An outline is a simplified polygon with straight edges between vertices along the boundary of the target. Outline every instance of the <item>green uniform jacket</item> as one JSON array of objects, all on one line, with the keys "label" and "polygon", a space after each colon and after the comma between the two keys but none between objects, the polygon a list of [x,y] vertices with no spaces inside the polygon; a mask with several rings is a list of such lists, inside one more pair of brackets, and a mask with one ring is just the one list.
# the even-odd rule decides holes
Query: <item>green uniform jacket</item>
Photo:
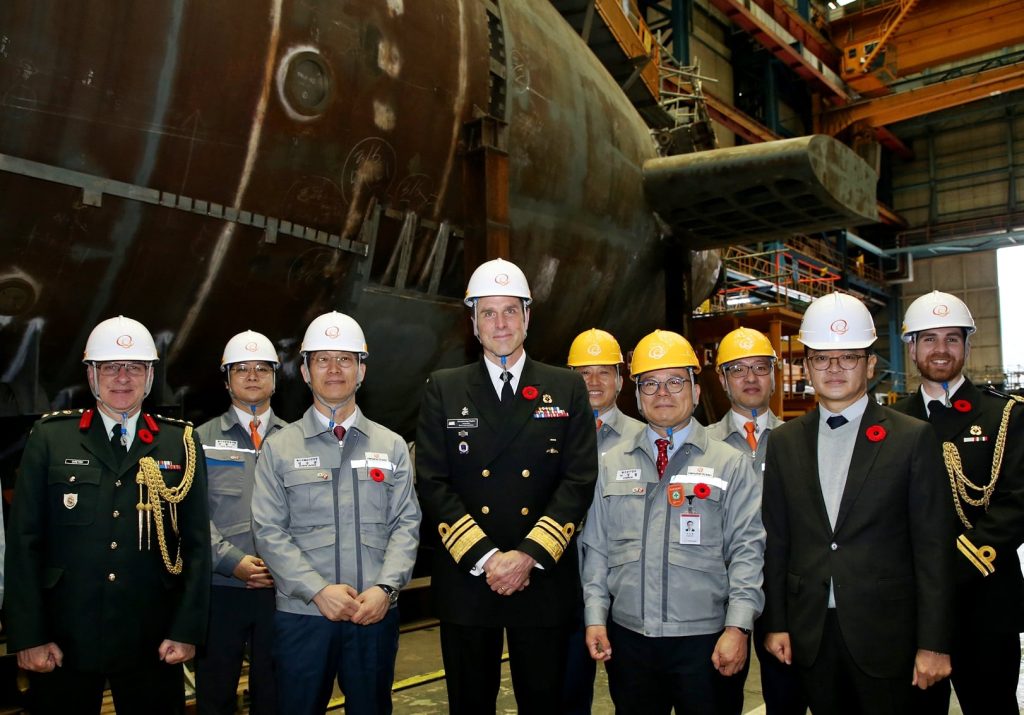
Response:
[{"label": "green uniform jacket", "polygon": [[[140,490],[135,480],[141,457],[156,459],[167,486],[176,486],[184,475],[185,455],[183,436],[186,423],[159,417],[151,417],[157,429],[148,429],[152,441],[143,438],[150,419],[141,415],[129,452],[117,455],[98,413],[78,410],[45,415],[33,428],[24,451],[13,502],[6,563],[7,575],[8,650],[12,652],[54,642],[63,650],[65,668],[94,672],[114,672],[139,666],[141,660],[158,657],[158,645],[165,639],[196,645],[203,643],[208,614],[211,564],[205,464],[202,450],[195,436],[196,463],[192,488],[176,509],[184,572],[175,577],[164,568],[154,523],[148,551],[144,532],[140,551],[137,508]],[[169,505],[162,503],[168,550],[172,564],[179,544],[172,531]]]}]

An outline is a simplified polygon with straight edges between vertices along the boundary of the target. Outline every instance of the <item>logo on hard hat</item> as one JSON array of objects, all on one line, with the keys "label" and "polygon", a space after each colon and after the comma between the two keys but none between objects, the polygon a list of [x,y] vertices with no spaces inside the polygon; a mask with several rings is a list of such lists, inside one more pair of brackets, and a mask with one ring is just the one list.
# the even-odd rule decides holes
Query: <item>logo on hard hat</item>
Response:
[{"label": "logo on hard hat", "polygon": [[662,345],[653,345],[648,354],[651,359],[659,359],[665,356],[665,347]]},{"label": "logo on hard hat", "polygon": [[248,342],[244,347],[245,350],[249,352],[258,352],[258,346],[256,342]]},{"label": "logo on hard hat", "polygon": [[508,285],[510,281],[508,274],[503,273],[495,275],[494,282],[499,285],[504,286]]},{"label": "logo on hard hat", "polygon": [[751,350],[754,346],[754,342],[752,338],[748,337],[744,337],[737,341],[738,347],[744,350]]},{"label": "logo on hard hat", "polygon": [[325,336],[331,339],[336,339],[340,334],[340,329],[337,325],[332,325],[325,329]]},{"label": "logo on hard hat", "polygon": [[948,306],[943,304],[939,304],[932,309],[932,313],[937,316],[942,317],[947,316],[950,311]]},{"label": "logo on hard hat", "polygon": [[847,321],[842,319],[837,320],[833,321],[829,328],[831,332],[841,335],[845,334],[848,330],[848,325]]},{"label": "logo on hard hat", "polygon": [[587,350],[588,354],[595,356],[599,356],[601,353],[601,349],[600,345],[596,343],[592,343]]},{"label": "logo on hard hat", "polygon": [[131,335],[125,334],[118,337],[115,341],[118,346],[126,349],[131,348],[134,344],[134,340]]}]

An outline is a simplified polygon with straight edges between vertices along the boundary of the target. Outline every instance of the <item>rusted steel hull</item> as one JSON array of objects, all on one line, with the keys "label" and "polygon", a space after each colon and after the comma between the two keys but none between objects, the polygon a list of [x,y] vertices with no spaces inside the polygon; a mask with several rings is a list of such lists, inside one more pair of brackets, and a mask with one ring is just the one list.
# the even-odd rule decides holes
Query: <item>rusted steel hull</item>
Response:
[{"label": "rusted steel hull", "polygon": [[[438,365],[460,363],[472,342],[461,303],[466,263],[487,254],[491,232],[506,231],[508,254],[531,276],[537,298],[528,346],[536,356],[560,362],[576,331],[597,324],[618,332],[626,345],[664,319],[657,227],[643,197],[641,165],[655,154],[646,126],[612,80],[546,0],[414,0],[173,2],[96,0],[73,3],[7,0],[0,7],[0,196],[0,365],[7,390],[2,411],[19,415],[87,401],[79,359],[86,335],[95,322],[120,312],[142,320],[158,336],[165,387],[152,400],[183,404],[188,415],[202,418],[225,405],[217,365],[223,343],[235,332],[249,328],[267,333],[290,359],[308,320],[329,308],[351,312],[367,329],[371,362],[362,400],[369,414],[409,433],[424,375]],[[291,364],[282,376],[282,403],[296,410],[307,398]],[[482,149],[468,127],[484,116],[493,117],[502,134]],[[483,190],[506,212],[503,228],[480,205]]]}]

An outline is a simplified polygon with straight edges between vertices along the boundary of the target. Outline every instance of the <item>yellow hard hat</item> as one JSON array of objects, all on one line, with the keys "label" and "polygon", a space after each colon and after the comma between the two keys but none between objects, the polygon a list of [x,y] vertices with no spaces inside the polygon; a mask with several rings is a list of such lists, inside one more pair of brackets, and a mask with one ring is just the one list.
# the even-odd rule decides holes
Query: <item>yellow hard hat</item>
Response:
[{"label": "yellow hard hat", "polygon": [[699,361],[689,342],[679,334],[670,331],[656,330],[640,340],[633,352],[630,368],[630,376],[634,377],[653,370],[676,367],[692,369],[696,375],[701,369]]},{"label": "yellow hard hat", "polygon": [[578,367],[596,365],[614,365],[624,362],[620,346],[614,337],[608,332],[594,328],[580,334],[575,338],[570,347],[567,363],[570,367]]},{"label": "yellow hard hat", "polygon": [[777,356],[768,338],[761,332],[748,328],[740,327],[727,334],[720,342],[716,358],[716,367],[720,368],[724,364],[740,359],[750,357],[769,357],[775,360]]}]

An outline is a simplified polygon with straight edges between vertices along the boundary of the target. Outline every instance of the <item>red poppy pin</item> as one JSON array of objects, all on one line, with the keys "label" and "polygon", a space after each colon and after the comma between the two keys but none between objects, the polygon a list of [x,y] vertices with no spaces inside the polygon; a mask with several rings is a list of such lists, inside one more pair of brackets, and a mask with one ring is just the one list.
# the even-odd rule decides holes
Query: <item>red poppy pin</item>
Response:
[{"label": "red poppy pin", "polygon": [[147,413],[143,413],[143,417],[150,431],[155,434],[160,431],[159,426],[155,419]]},{"label": "red poppy pin", "polygon": [[710,496],[711,490],[709,486],[705,483],[701,482],[696,484],[693,489],[694,495],[700,499],[705,499]]},{"label": "red poppy pin", "polygon": [[145,428],[140,428],[137,432],[137,436],[139,437],[140,441],[146,444],[152,443],[154,438],[152,432]]},{"label": "red poppy pin", "polygon": [[868,427],[865,433],[868,439],[873,442],[881,442],[887,435],[886,430],[880,425],[873,425]]},{"label": "red poppy pin", "polygon": [[382,470],[378,468],[372,468],[369,473],[372,480],[376,482],[381,482],[385,480],[385,476]]},{"label": "red poppy pin", "polygon": [[958,412],[965,413],[970,412],[972,408],[972,404],[968,400],[962,399],[958,399],[953,402],[953,406]]},{"label": "red poppy pin", "polygon": [[532,400],[536,399],[538,395],[538,391],[536,387],[532,386],[525,386],[522,390],[522,397],[527,400]]},{"label": "red poppy pin", "polygon": [[94,410],[92,409],[86,409],[82,414],[79,424],[79,429],[82,431],[88,430],[91,424],[92,418],[93,420]]}]

